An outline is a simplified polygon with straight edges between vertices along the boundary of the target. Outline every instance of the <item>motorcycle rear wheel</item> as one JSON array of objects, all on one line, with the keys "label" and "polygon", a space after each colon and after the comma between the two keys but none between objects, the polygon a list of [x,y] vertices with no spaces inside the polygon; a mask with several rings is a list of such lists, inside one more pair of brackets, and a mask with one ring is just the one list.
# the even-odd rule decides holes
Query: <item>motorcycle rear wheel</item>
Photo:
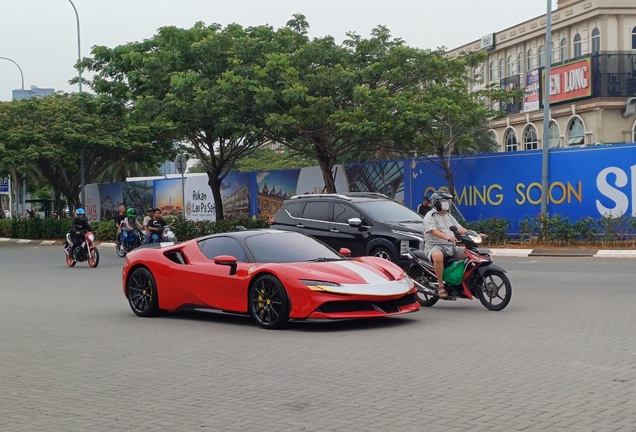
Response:
[{"label": "motorcycle rear wheel", "polygon": [[88,263],[91,268],[95,268],[98,266],[99,262],[99,252],[96,248],[90,251],[89,252]]},{"label": "motorcycle rear wheel", "polygon": [[125,257],[127,253],[126,249],[125,251],[125,246],[123,246],[121,242],[117,242],[115,248],[116,246],[116,252],[119,257]]},{"label": "motorcycle rear wheel", "polygon": [[[424,307],[430,307],[436,304],[440,297],[430,295],[430,294],[423,293],[418,290],[416,293],[416,299],[419,304]],[[423,270],[419,267],[413,267],[408,274],[412,279],[421,284],[424,285],[428,282],[424,276]]]},{"label": "motorcycle rear wheel", "polygon": [[483,278],[478,276],[475,281],[476,287],[476,293],[480,300],[483,306],[492,311],[499,311],[504,309],[509,303],[511,299],[512,291],[511,283],[505,273],[498,271],[486,271]]}]

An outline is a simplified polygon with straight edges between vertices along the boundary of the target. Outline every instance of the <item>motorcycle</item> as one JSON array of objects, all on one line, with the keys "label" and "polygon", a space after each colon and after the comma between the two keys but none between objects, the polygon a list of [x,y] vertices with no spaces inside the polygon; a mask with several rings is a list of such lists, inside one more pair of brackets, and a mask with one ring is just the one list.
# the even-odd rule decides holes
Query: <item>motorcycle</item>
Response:
[{"label": "motorcycle", "polygon": [[125,257],[127,253],[145,244],[145,234],[141,231],[135,227],[136,235],[129,234],[126,238],[122,245],[121,238],[120,236],[116,243],[116,252],[119,257]]},{"label": "motorcycle", "polygon": [[99,252],[97,248],[94,244],[95,237],[93,232],[86,232],[84,241],[81,244],[76,251],[72,251],[72,242],[70,237],[70,233],[66,233],[66,241],[64,244],[64,250],[66,254],[66,262],[69,267],[74,267],[77,262],[81,262],[88,261],[89,266],[92,268],[96,268],[99,263]]},{"label": "motorcycle", "polygon": [[[449,228],[455,233],[456,240],[465,246],[466,258],[461,262],[464,270],[462,281],[459,285],[443,284],[449,296],[443,300],[455,300],[459,298],[472,299],[477,296],[484,307],[492,311],[501,311],[510,303],[512,292],[512,287],[504,269],[494,264],[490,254],[490,250],[478,247],[482,241],[481,236],[471,229],[461,236],[458,232],[457,227],[453,226]],[[435,305],[440,298],[437,291],[438,281],[433,264],[423,251],[411,247],[406,255],[410,259],[411,263],[407,273],[413,280],[417,291],[416,298],[421,306],[429,307]],[[454,262],[451,256],[445,259],[444,268],[450,267]]]},{"label": "motorcycle", "polygon": [[162,234],[162,241],[165,242],[172,242],[176,243],[178,241],[175,233],[171,230],[174,228],[170,225],[166,225],[163,229]]}]

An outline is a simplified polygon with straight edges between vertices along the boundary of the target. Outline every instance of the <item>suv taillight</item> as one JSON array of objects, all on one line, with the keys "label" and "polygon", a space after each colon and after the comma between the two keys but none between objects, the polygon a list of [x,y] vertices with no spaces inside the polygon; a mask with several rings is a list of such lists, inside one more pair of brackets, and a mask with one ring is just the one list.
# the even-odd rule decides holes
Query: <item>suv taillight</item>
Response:
[{"label": "suv taillight", "polygon": [[275,215],[274,215],[270,218],[269,223],[271,224],[275,223]]}]

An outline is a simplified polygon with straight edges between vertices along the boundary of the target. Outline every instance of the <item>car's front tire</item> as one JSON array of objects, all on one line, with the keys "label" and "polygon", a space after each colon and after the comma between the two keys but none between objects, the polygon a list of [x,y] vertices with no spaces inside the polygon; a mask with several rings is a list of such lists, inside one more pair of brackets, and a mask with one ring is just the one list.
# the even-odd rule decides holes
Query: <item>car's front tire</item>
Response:
[{"label": "car's front tire", "polygon": [[263,328],[268,329],[279,329],[284,327],[288,324],[290,309],[290,303],[285,289],[280,280],[271,275],[264,275],[259,277],[253,282],[249,291],[249,313],[253,320]]},{"label": "car's front tire", "polygon": [[379,258],[386,259],[384,260],[395,262],[392,252],[387,248],[385,247],[378,247],[374,249],[373,250],[371,254],[371,255]]},{"label": "car's front tire", "polygon": [[152,274],[147,268],[141,267],[134,270],[128,278],[127,285],[127,295],[131,309],[137,316],[144,317],[154,317],[162,315],[167,312],[159,308],[156,283]]}]

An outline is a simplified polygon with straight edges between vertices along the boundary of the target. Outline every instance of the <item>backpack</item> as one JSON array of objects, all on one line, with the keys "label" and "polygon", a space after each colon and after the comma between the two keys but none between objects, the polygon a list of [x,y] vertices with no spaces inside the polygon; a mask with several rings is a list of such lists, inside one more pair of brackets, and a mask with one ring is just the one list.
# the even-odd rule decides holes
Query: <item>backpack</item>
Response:
[{"label": "backpack", "polygon": [[443,278],[444,282],[450,285],[461,285],[463,279],[465,267],[465,262],[462,260],[454,262],[449,266],[444,269]]}]

